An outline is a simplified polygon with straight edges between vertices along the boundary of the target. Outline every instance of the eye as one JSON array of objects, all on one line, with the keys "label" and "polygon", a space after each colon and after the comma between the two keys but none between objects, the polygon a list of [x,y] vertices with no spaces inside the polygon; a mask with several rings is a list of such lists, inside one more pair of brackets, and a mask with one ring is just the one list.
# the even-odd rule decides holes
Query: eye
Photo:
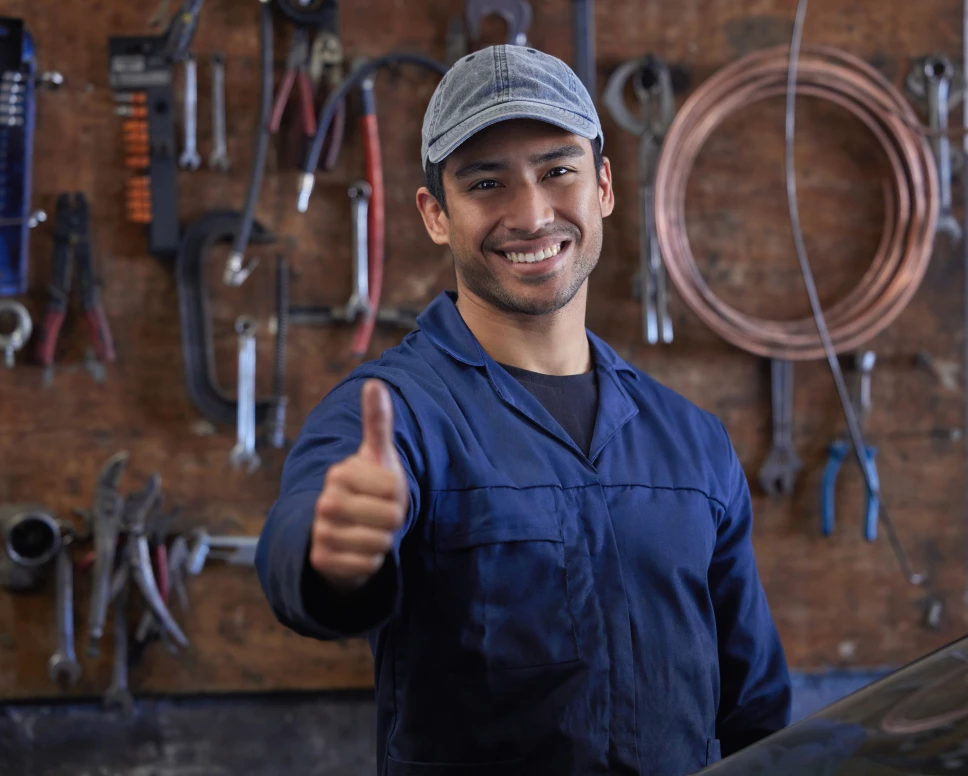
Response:
[{"label": "eye", "polygon": [[480,181],[471,186],[471,190],[484,190],[492,188],[494,186],[498,185],[498,182],[492,179],[488,179],[486,180]]},{"label": "eye", "polygon": [[548,177],[560,177],[565,174],[572,172],[571,168],[563,167],[555,167],[550,170],[547,174]]}]

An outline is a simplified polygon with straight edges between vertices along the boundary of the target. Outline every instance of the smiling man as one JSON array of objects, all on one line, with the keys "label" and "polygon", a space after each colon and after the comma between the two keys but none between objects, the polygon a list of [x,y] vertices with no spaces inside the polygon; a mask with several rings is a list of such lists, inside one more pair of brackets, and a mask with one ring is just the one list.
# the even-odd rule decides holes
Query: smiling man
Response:
[{"label": "smiling man", "polygon": [[585,327],[588,280],[601,255],[603,220],[613,209],[612,182],[600,122],[588,93],[567,65],[534,49],[499,45],[464,57],[442,79],[425,113],[422,150],[426,182],[415,197],[429,236],[454,254],[457,292],[444,292],[429,305],[403,343],[351,372],[312,411],[286,462],[279,498],[268,515],[255,562],[264,591],[280,622],[317,640],[367,636],[375,661],[378,773],[383,776],[686,775],[787,725],[791,693],[785,659],[756,569],[751,539],[751,501],[745,476],[722,422],[627,363]]}]

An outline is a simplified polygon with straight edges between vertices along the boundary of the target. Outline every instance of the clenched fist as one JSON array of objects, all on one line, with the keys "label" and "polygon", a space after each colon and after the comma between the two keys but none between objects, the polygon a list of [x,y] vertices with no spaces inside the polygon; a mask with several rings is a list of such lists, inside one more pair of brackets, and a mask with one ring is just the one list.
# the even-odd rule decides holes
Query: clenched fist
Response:
[{"label": "clenched fist", "polygon": [[353,590],[360,587],[381,568],[392,545],[395,533],[403,524],[410,503],[404,471],[393,441],[393,410],[389,390],[380,380],[371,379],[366,381],[361,392],[362,426],[362,441],[358,451],[328,469],[322,491],[316,502],[310,553],[310,566],[333,586],[345,590]]}]

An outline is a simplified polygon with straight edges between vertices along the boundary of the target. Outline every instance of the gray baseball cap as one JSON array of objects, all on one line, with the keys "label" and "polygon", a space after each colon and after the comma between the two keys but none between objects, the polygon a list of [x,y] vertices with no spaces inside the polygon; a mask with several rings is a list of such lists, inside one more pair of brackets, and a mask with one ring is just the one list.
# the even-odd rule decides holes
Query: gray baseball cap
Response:
[{"label": "gray baseball cap", "polygon": [[487,126],[509,119],[533,119],[550,123],[582,137],[604,141],[600,120],[591,97],[573,70],[560,59],[529,47],[510,45],[496,45],[466,55],[453,65],[438,84],[425,113],[422,131],[422,165],[440,162],[462,143]]}]

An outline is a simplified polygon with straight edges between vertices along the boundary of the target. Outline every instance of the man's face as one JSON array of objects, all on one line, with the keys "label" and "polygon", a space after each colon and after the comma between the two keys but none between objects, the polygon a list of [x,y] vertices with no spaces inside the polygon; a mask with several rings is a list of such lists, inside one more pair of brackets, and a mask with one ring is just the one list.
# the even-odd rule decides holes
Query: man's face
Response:
[{"label": "man's face", "polygon": [[443,180],[448,212],[446,216],[424,188],[418,195],[418,203],[432,238],[439,244],[450,244],[460,287],[500,311],[538,316],[560,310],[575,297],[596,265],[602,249],[602,218],[610,214],[613,206],[610,172],[607,159],[600,176],[596,174],[590,141],[543,122],[527,120],[508,120],[484,129],[456,149],[444,162]]}]

